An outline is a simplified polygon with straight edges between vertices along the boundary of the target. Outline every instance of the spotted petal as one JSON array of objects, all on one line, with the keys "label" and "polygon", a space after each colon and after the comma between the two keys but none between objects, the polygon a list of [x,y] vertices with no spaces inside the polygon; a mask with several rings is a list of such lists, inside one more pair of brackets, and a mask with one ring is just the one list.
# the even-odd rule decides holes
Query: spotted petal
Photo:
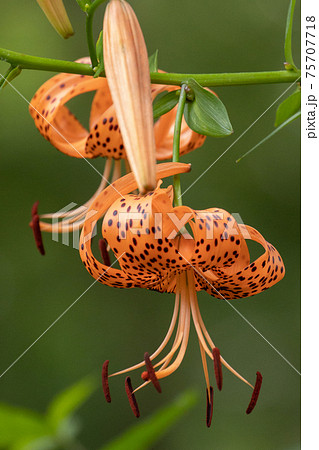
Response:
[{"label": "spotted petal", "polygon": [[[48,80],[36,93],[31,101],[29,110],[40,133],[60,151],[70,156],[80,158],[85,156],[89,158],[94,156],[85,153],[85,148],[86,140],[89,134],[87,130],[82,126],[71,112],[64,105],[71,99],[83,93],[96,90],[105,86],[106,81],[101,78],[95,79],[89,76],[70,74],[59,74]],[[85,58],[78,62],[86,62]]]},{"label": "spotted petal", "polygon": [[267,242],[259,232],[250,226],[239,225],[242,234],[249,232],[249,238],[260,244],[264,247],[265,251],[256,261],[251,263],[241,270],[231,275],[219,273],[219,277],[211,272],[196,273],[196,277],[200,286],[212,295],[218,298],[234,299],[251,296],[259,293],[271,287],[283,278],[285,273],[284,265],[281,257],[276,249],[271,244]]},{"label": "spotted petal", "polygon": [[250,259],[248,249],[244,238],[240,228],[233,216],[223,209],[217,208],[213,208],[203,211],[196,211],[195,221],[190,223],[194,234],[195,247],[191,262],[194,266],[199,268],[204,271],[211,270],[217,274],[221,271],[224,273],[231,274],[243,268],[249,263]]},{"label": "spotted petal", "polygon": [[[94,278],[99,280],[103,284],[120,287],[144,287],[145,281],[151,282],[154,277],[150,278],[150,274],[146,274],[146,279],[134,282],[129,271],[118,270],[100,263],[92,254],[91,245],[92,234],[97,220],[107,213],[110,207],[122,197],[137,188],[137,184],[132,173],[131,173],[116,181],[105,189],[92,203],[88,211],[81,235],[80,242],[80,255],[87,269]],[[190,166],[186,164],[176,163],[165,163],[157,166],[156,179],[164,178],[179,173],[184,173],[190,171]],[[121,265],[126,264],[121,259],[124,255],[117,252],[117,256]],[[105,236],[107,240],[113,238],[106,233]]]}]

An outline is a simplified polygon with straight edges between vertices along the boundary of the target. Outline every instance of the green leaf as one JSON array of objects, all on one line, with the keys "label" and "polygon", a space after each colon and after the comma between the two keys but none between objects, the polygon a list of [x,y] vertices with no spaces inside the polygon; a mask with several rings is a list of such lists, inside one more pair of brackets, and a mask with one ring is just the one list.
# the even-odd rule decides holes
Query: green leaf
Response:
[{"label": "green leaf", "polygon": [[98,65],[94,75],[94,78],[96,78],[102,75],[105,75],[104,61],[103,50],[103,31],[101,31],[99,35],[99,37],[96,43],[96,52],[98,61]]},{"label": "green leaf", "polygon": [[180,90],[175,90],[170,92],[166,92],[166,91],[161,93],[154,99],[153,104],[153,114],[154,120],[165,114],[171,110],[175,107],[179,100]]},{"label": "green leaf", "polygon": [[44,437],[36,438],[37,439],[32,438],[28,438],[22,439],[10,446],[9,450],[57,450],[58,445],[54,437],[46,436],[42,436]]},{"label": "green leaf", "polygon": [[192,79],[187,83],[193,92],[194,96],[194,101],[187,101],[185,106],[184,113],[188,126],[196,132],[200,134],[216,137],[220,137],[229,135],[233,132],[231,124],[225,107],[219,98],[210,91],[206,90],[193,79]]},{"label": "green leaf", "polygon": [[158,72],[158,50],[157,50],[148,58],[149,60],[149,68],[151,73],[154,72]]},{"label": "green leaf", "polygon": [[63,442],[68,442],[70,443],[75,440],[76,436],[80,433],[81,429],[81,422],[78,418],[73,416],[70,416],[65,419],[61,421],[56,431],[56,435],[55,435],[58,441]]},{"label": "green leaf", "polygon": [[193,407],[197,400],[197,394],[192,391],[187,391],[176,399],[171,405],[162,408],[150,417],[139,423],[129,428],[126,432],[110,443],[100,449],[102,450],[145,450],[150,448],[167,430],[189,410]]},{"label": "green leaf", "polygon": [[285,42],[284,46],[285,58],[285,62],[289,64],[285,66],[289,70],[297,70],[297,69],[294,63],[292,53],[292,35],[293,19],[294,11],[296,0],[290,0],[290,2],[287,17],[285,35]]},{"label": "green leaf", "polygon": [[61,422],[69,416],[83,404],[90,396],[96,388],[96,383],[91,377],[87,377],[74,385],[70,387],[61,393],[57,395],[48,407],[47,416],[49,423],[55,428],[57,428]]},{"label": "green leaf", "polygon": [[298,87],[296,91],[282,102],[277,109],[276,113],[275,126],[276,128],[296,113],[301,109],[301,91],[299,87]]},{"label": "green leaf", "polygon": [[0,91],[9,83],[20,74],[22,70],[20,66],[10,66],[10,67],[4,76],[1,75],[0,80]]},{"label": "green leaf", "polygon": [[290,117],[284,122],[279,125],[279,126],[252,148],[242,156],[238,159],[237,158],[236,163],[240,162],[240,161],[269,139],[277,133],[283,128],[290,123],[296,119],[301,116],[301,111],[299,111]]},{"label": "green leaf", "polygon": [[40,437],[48,433],[49,429],[41,416],[32,411],[4,404],[0,404],[0,447],[7,447],[12,445],[19,440],[23,439]]}]

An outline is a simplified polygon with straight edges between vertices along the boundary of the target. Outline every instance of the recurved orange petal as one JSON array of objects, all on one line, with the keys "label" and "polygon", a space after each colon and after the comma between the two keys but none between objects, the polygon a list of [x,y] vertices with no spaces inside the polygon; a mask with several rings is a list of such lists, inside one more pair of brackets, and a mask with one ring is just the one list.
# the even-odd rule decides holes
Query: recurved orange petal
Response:
[{"label": "recurved orange petal", "polygon": [[[85,153],[85,145],[89,133],[78,121],[65,105],[71,99],[83,93],[96,90],[100,88],[104,88],[106,83],[105,79],[73,74],[59,74],[48,80],[36,93],[31,101],[29,110],[40,133],[59,150],[68,155],[79,158],[84,157],[92,158],[93,156]],[[87,62],[86,57],[77,62]]]},{"label": "recurved orange petal", "polygon": [[276,249],[271,244],[267,242],[259,232],[252,227],[240,224],[239,227],[243,234],[249,232],[249,238],[260,244],[264,247],[265,251],[256,261],[251,263],[241,270],[231,275],[219,273],[218,276],[210,272],[200,273],[196,274],[197,281],[207,292],[216,297],[230,299],[240,298],[255,295],[271,287],[283,278],[285,273],[284,265],[281,257]]}]

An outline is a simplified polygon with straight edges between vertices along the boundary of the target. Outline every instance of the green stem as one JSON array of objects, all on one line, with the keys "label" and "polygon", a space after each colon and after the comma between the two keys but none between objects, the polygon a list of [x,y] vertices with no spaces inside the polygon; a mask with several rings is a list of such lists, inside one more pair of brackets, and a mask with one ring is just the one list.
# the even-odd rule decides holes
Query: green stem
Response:
[{"label": "green stem", "polygon": [[[184,110],[185,105],[186,101],[186,89],[187,87],[184,83],[181,87],[180,96],[176,114],[174,131],[173,144],[173,153],[172,162],[179,162],[180,142],[181,127]],[[173,176],[174,196],[174,206],[182,206],[182,197],[180,179],[180,175],[178,174]]]},{"label": "green stem", "polygon": [[[284,83],[291,83],[300,78],[301,72],[288,71],[283,70],[281,71],[255,72],[231,73],[207,74],[187,74],[165,73],[151,73],[151,80],[153,84],[181,85],[188,82],[189,79],[194,79],[203,86],[211,87],[218,86],[252,85],[257,84]],[[22,69],[41,70],[48,71],[80,74],[93,76],[94,72],[91,65],[68,61],[45,58],[28,55],[0,48],[0,59],[7,62],[12,65],[19,65]],[[100,2],[103,0],[96,0]]]},{"label": "green stem", "polygon": [[180,85],[183,83],[187,83],[191,78],[196,80],[200,85],[208,87],[221,86],[249,85],[256,84],[260,84],[283,83],[296,81],[301,75],[300,71],[294,72],[283,70],[281,71],[253,72],[231,73],[203,74],[188,74],[166,73],[151,73],[151,79],[153,84],[163,84]]},{"label": "green stem", "polygon": [[98,62],[96,53],[96,49],[93,32],[93,19],[95,11],[99,5],[106,1],[107,0],[95,0],[89,7],[87,10],[86,27],[87,45],[88,43],[89,54],[91,59],[91,63],[93,68],[97,66]]},{"label": "green stem", "polygon": [[19,66],[23,69],[39,70],[57,72],[70,73],[88,75],[94,75],[91,65],[61,60],[52,59],[33,56],[20,53],[0,48],[0,60],[4,61],[12,65]]}]

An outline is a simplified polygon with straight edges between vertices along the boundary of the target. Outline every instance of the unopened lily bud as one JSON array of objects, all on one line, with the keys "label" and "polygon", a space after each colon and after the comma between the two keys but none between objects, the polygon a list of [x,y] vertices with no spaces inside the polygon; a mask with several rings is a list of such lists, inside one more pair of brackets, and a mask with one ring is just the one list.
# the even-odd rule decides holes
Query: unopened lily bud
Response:
[{"label": "unopened lily bud", "polygon": [[125,147],[127,157],[141,193],[153,190],[156,186],[156,151],[153,124],[153,119],[150,78],[147,50],[142,32],[134,11],[125,0],[111,0],[106,9],[103,29],[105,70]]},{"label": "unopened lily bud", "polygon": [[66,39],[73,35],[74,33],[72,26],[69,19],[62,0],[37,0],[39,5],[45,14],[50,23],[61,36]]}]

